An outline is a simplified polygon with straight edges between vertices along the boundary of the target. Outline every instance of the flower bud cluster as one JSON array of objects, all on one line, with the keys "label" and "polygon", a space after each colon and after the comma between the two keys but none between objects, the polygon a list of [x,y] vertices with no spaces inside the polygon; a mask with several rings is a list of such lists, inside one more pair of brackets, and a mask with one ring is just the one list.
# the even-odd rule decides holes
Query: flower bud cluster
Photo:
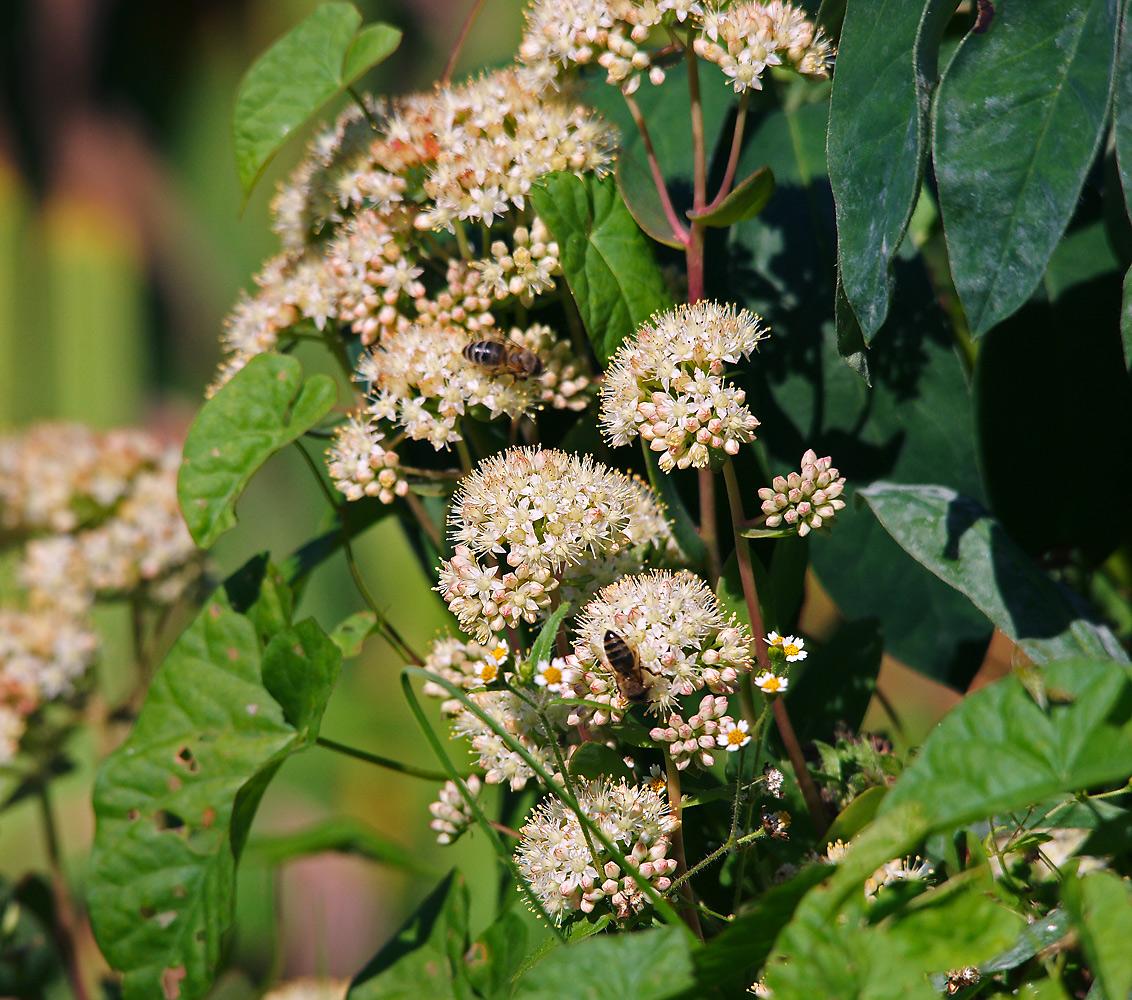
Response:
[{"label": "flower bud cluster", "polygon": [[336,428],[331,448],[327,450],[329,474],[336,488],[350,500],[358,500],[365,496],[376,496],[384,504],[391,504],[396,497],[405,495],[408,491],[408,482],[402,477],[399,467],[399,456],[381,444],[385,437],[373,419],[361,414],[355,414]]},{"label": "flower bud cluster", "polygon": [[723,722],[733,723],[727,715],[727,699],[722,696],[707,695],[701,701],[698,712],[685,721],[678,713],[671,713],[666,725],[653,728],[649,737],[659,744],[667,744],[666,750],[678,769],[682,770],[693,764],[701,768],[710,768],[714,763],[714,756],[712,752],[717,745],[717,736]]},{"label": "flower bud cluster", "polygon": [[730,80],[736,94],[751,89],[762,89],[761,76],[769,66],[789,66],[802,74],[821,77],[828,76],[833,60],[833,48],[814,23],[807,19],[804,11],[780,0],[763,3],[758,0],[746,0],[719,10],[705,12],[700,23],[702,33],[693,43],[694,52],[702,58],[719,66]]},{"label": "flower bud cluster", "polygon": [[615,447],[627,444],[639,434],[658,453],[661,469],[707,467],[714,458],[737,454],[741,444],[752,441],[759,422],[745,405],[745,393],[723,377],[724,365],[747,357],[768,334],[757,315],[704,301],[658,314],[621,345],[612,360],[601,389],[603,429]]},{"label": "flower bud cluster", "polygon": [[502,300],[513,296],[528,305],[538,293],[555,288],[554,276],[560,273],[559,248],[545,224],[536,215],[530,227],[518,226],[512,235],[513,248],[501,239],[491,243],[491,257],[473,261],[471,266],[481,274],[477,292],[480,297]]},{"label": "flower bud cluster", "polygon": [[481,640],[521,621],[533,623],[551,603],[553,592],[566,583],[581,594],[608,561],[616,559],[628,550],[642,550],[632,558],[638,571],[646,545],[664,546],[672,539],[655,496],[642,484],[593,460],[550,449],[513,448],[485,460],[462,481],[451,507],[450,524],[455,550],[452,559],[442,561],[438,589],[466,631],[474,631]]},{"label": "flower bud cluster", "polygon": [[605,633],[617,633],[633,653],[647,692],[647,708],[657,714],[668,711],[678,698],[693,694],[705,687],[715,695],[732,693],[740,676],[750,670],[750,633],[733,617],[725,617],[716,598],[705,582],[691,573],[654,570],[647,574],[625,577],[602,589],[579,616],[573,657],[585,673],[586,697],[609,704],[614,712],[623,713],[630,703],[618,692],[618,675],[605,657]]},{"label": "flower bud cluster", "polygon": [[[429,811],[434,818],[429,825],[431,829],[437,832],[437,842],[443,845],[454,843],[471,825],[473,818],[469,806],[455,782],[448,780],[440,791],[437,800],[429,805]],[[477,797],[482,787],[482,783],[478,776],[472,775],[466,779],[465,783],[473,798]]]},{"label": "flower bud cluster", "polygon": [[527,13],[527,28],[519,50],[531,87],[550,88],[570,69],[596,62],[607,72],[607,83],[618,85],[627,96],[635,92],[646,75],[654,85],[664,81],[664,70],[646,46],[654,29],[664,25],[672,36],[685,34],[674,30],[685,25],[695,54],[720,66],[736,92],[761,88],[761,76],[769,66],[788,66],[805,75],[828,77],[833,58],[833,48],[802,10],[780,0],[748,0],[727,6],[699,0],[535,0]]},{"label": "flower bud cluster", "polygon": [[[593,913],[599,907],[608,908],[619,918],[630,917],[649,902],[634,878],[594,842],[597,855],[592,854],[577,815],[556,798],[549,798],[534,809],[523,828],[515,862],[548,916],[559,923],[571,912]],[[677,861],[667,857],[671,835],[679,825],[664,796],[645,785],[613,784],[609,779],[581,782],[575,789],[581,811],[619,848],[634,871],[661,893],[668,888]]]},{"label": "flower bud cluster", "polygon": [[846,506],[841,497],[846,481],[831,464],[831,457],[818,458],[812,449],[803,454],[800,473],[791,472],[787,477],[777,476],[772,481],[772,487],[759,489],[766,526],[771,529],[785,525],[796,530],[802,538],[813,529],[827,534],[837,512]]},{"label": "flower bud cluster", "polygon": [[[435,640],[425,660],[424,669],[442,678],[451,684],[466,691],[481,687],[495,679],[509,658],[509,648],[497,640],[483,644],[473,641],[465,641],[452,637],[443,637]],[[423,693],[428,696],[445,699],[440,708],[445,715],[453,716],[461,711],[462,705],[457,699],[452,698],[443,686],[427,680],[423,687]]]}]

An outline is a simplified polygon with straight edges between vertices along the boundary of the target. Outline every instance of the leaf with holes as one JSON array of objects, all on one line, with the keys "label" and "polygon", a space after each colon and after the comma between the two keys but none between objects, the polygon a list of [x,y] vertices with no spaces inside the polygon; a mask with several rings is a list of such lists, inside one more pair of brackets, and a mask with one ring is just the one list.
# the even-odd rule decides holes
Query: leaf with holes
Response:
[{"label": "leaf with holes", "polygon": [[531,193],[532,205],[558,242],[562,269],[598,358],[604,365],[626,338],[655,312],[672,304],[660,272],[653,259],[650,247],[622,200],[613,177],[598,178],[592,174],[580,176],[566,171],[547,175]]},{"label": "leaf with holes", "polygon": [[332,408],[337,398],[337,386],[329,376],[317,374],[303,382],[301,365],[295,358],[266,352],[251,359],[199,412],[186,438],[183,461],[178,476],[178,498],[188,527],[197,545],[207,549],[220,535],[236,525],[235,504],[253,475],[273,454],[305,433]]},{"label": "leaf with holes", "polygon": [[1114,79],[1117,4],[1104,0],[1086,0],[1068,5],[1062,0],[1032,0],[998,5],[989,31],[967,35],[946,69],[936,97],[933,136],[933,156],[952,274],[973,335],[979,336],[1017,310],[1034,291],[1071,216],[1101,139]]},{"label": "leaf with holes", "polygon": [[130,737],[105,763],[94,786],[94,807],[97,820],[88,897],[92,927],[107,960],[124,974],[123,998],[196,998],[211,987],[221,953],[221,937],[231,922],[237,860],[260,796],[283,759],[313,743],[323,707],[337,677],[341,654],[311,619],[267,639],[264,627],[287,626],[290,596],[274,569],[257,559],[250,566],[215,593],[176,644],[157,673]]},{"label": "leaf with holes", "polygon": [[401,31],[380,23],[358,30],[362,17],[351,3],[331,2],[318,6],[304,21],[270,47],[247,71],[237,95],[233,121],[234,144],[240,181],[246,199],[268,163],[294,131],[305,123],[328,101],[393,52],[401,41]]}]

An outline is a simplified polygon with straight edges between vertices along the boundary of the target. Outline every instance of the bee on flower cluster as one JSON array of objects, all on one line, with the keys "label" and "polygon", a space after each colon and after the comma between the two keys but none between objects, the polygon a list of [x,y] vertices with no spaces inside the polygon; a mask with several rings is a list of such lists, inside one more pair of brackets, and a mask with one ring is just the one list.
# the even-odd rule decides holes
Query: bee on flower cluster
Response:
[{"label": "bee on flower cluster", "polygon": [[602,652],[605,664],[614,676],[620,694],[629,702],[635,704],[641,704],[648,700],[648,688],[637,652],[631,648],[622,636],[611,630],[604,632]]},{"label": "bee on flower cluster", "polygon": [[512,343],[495,340],[481,340],[468,343],[463,350],[463,357],[490,375],[508,374],[518,379],[536,378],[543,373],[543,364],[538,354],[530,349]]}]

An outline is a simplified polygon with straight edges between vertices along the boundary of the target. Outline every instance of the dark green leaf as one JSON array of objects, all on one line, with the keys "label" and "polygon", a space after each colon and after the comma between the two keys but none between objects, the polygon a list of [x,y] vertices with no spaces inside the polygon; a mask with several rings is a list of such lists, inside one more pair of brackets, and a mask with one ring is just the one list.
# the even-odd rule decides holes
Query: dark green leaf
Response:
[{"label": "dark green leaf", "polygon": [[392,939],[352,981],[347,1000],[448,1000],[467,1000],[471,991],[462,976],[463,957],[467,948],[468,895],[464,878],[455,872],[449,874],[426,899]]},{"label": "dark green leaf", "polygon": [[1127,656],[1107,627],[1089,620],[1089,611],[1073,593],[1053,583],[976,502],[943,487],[878,483],[860,492],[885,528],[907,552],[943,580],[964,594],[1036,663],[1083,653],[1127,662]]},{"label": "dark green leaf", "polygon": [[589,741],[580,745],[574,753],[569,762],[569,772],[572,777],[594,780],[607,776],[615,780],[623,778],[628,782],[633,781],[633,775],[620,754],[611,748],[595,741]]},{"label": "dark green leaf", "polygon": [[235,504],[251,477],[272,455],[308,430],[331,409],[337,398],[337,387],[332,378],[318,373],[303,383],[301,366],[295,358],[266,352],[253,358],[200,410],[186,438],[183,461],[178,476],[178,498],[188,527],[198,545],[205,549],[236,523]]},{"label": "dark green leaf", "polygon": [[362,17],[351,4],[342,2],[323,3],[298,26],[274,43],[248,70],[238,91],[233,121],[233,132],[238,171],[245,200],[266,166],[293,131],[309,120],[323,105],[398,48],[402,32],[387,25],[371,25],[358,32]]},{"label": "dark green leaf", "polygon": [[566,992],[572,1000],[662,1000],[692,985],[692,959],[686,930],[681,927],[662,927],[631,934],[595,936],[555,949],[516,981],[513,996],[517,1000],[560,1000]]},{"label": "dark green leaf", "polygon": [[[868,348],[861,327],[844,290],[842,273],[839,269],[835,297],[834,315],[838,353],[848,366],[871,388],[872,383],[868,366]],[[888,302],[888,286],[886,282],[885,291],[884,309],[887,316]]]},{"label": "dark green leaf", "polygon": [[1117,63],[1113,99],[1113,138],[1127,213],[1132,218],[1132,7],[1126,1],[1122,3],[1122,13],[1117,52]]},{"label": "dark green leaf", "polygon": [[858,730],[875,690],[883,652],[883,641],[878,620],[871,619],[843,625],[829,641],[813,649],[803,664],[797,681],[791,681],[786,698],[800,740],[831,739],[838,721],[847,724],[854,733]]},{"label": "dark green leaf", "polygon": [[[284,577],[291,585],[297,587],[316,568],[341,549],[347,537],[354,538],[373,525],[387,517],[397,513],[396,506],[381,503],[377,498],[365,497],[360,500],[344,503],[332,520],[339,525],[318,536],[298,549],[282,562],[280,568]],[[347,518],[343,525],[343,514]]]},{"label": "dark green leaf", "polygon": [[[297,672],[280,685],[308,733],[297,732],[263,683],[264,642],[255,622],[273,622],[290,601],[273,569],[256,559],[261,571],[258,600],[241,615],[222,587],[173,647],[154,679],[145,704],[127,742],[108,758],[96,781],[93,803],[97,820],[88,897],[92,925],[106,958],[124,974],[123,994],[127,999],[163,996],[201,997],[211,984],[220,955],[222,935],[231,922],[236,862],[256,804],[271,776],[287,756],[303,748],[319,721],[315,716],[332,682],[334,656],[327,657],[325,637],[315,638],[317,626],[302,622],[288,639],[300,650],[310,648],[321,664],[309,663],[306,678]],[[249,582],[234,581],[233,592],[248,593]]]},{"label": "dark green leaf", "polygon": [[1031,924],[1023,929],[1014,943],[1009,948],[981,964],[978,969],[984,976],[1018,967],[1038,953],[1063,938],[1070,928],[1069,916],[1063,909],[1057,909],[1049,913],[1042,919]]},{"label": "dark green leaf", "polygon": [[609,175],[600,181],[594,174],[578,175],[563,172],[547,175],[531,193],[533,208],[550,229],[559,246],[561,266],[599,360],[606,364],[623,340],[655,312],[671,304],[664,281],[652,257],[651,249],[618,193],[615,180]]},{"label": "dark green leaf", "polygon": [[417,873],[426,873],[430,870],[419,863],[410,852],[389,840],[385,835],[357,820],[345,817],[325,821],[305,828],[296,832],[255,838],[247,846],[246,863],[259,862],[275,865],[296,858],[326,852],[334,852],[353,855]]},{"label": "dark green leaf", "polygon": [[262,664],[263,684],[283,709],[286,721],[298,731],[304,747],[313,744],[318,736],[321,719],[341,669],[342,653],[312,618],[299,623],[292,629],[274,636],[263,651]]},{"label": "dark green leaf", "polygon": [[1120,322],[1121,340],[1125,370],[1132,377],[1132,267],[1126,272],[1123,283]]},{"label": "dark green leaf", "polygon": [[974,336],[981,335],[1019,308],[1036,288],[1076,205],[1081,187],[1099,144],[1113,82],[1117,7],[1109,0],[1086,0],[1068,7],[1060,0],[997,4],[994,21],[987,33],[967,35],[942,78],[935,105],[934,162],[954,281]]},{"label": "dark green leaf", "polygon": [[511,909],[500,916],[473,942],[464,959],[464,972],[477,995],[490,1000],[508,998],[511,994],[510,980],[519,972],[527,949],[528,927],[520,915]]},{"label": "dark green leaf", "polygon": [[[838,255],[841,279],[865,343],[870,342],[886,319],[891,289],[890,265],[902,241],[915,206],[928,153],[928,116],[940,36],[955,7],[954,0],[856,0],[848,4],[838,50],[830,110],[828,149],[829,175],[837,208]],[[843,357],[858,357],[860,353],[843,351]],[[839,328],[849,330],[847,319]]]},{"label": "dark green leaf", "polygon": [[838,840],[848,843],[873,819],[888,790],[882,786],[874,786],[861,793],[841,811],[830,826],[824,838],[826,844],[833,843]]},{"label": "dark green leaf", "polygon": [[689,218],[711,227],[723,228],[754,217],[763,211],[773,194],[775,185],[773,173],[767,168],[762,168],[749,176],[732,190],[715,209],[698,214],[692,210],[687,213]]},{"label": "dark green leaf", "polygon": [[1126,1000],[1132,990],[1132,950],[1128,947],[1132,936],[1132,898],[1128,885],[1112,872],[1094,871],[1079,879],[1070,876],[1061,882],[1063,903],[1081,937],[1081,944],[1100,989],[1099,1000]]},{"label": "dark green leaf", "polygon": [[557,635],[565,618],[570,614],[571,608],[570,602],[566,601],[558,605],[541,629],[530,650],[529,658],[530,662],[536,665],[543,661],[550,660],[554,649]]}]

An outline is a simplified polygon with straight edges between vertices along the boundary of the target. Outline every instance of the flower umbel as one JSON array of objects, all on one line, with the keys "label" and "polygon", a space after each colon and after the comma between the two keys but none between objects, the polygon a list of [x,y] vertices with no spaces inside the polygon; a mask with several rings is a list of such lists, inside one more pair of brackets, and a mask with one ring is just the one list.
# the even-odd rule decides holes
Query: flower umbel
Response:
[{"label": "flower umbel", "polygon": [[723,375],[724,365],[747,357],[768,334],[758,315],[703,300],[656,315],[621,346],[611,362],[601,389],[603,430],[616,447],[626,444],[639,434],[659,456],[661,469],[707,467],[713,459],[738,454],[740,445],[753,440],[759,422],[745,405],[745,392],[730,383]]},{"label": "flower umbel", "polygon": [[804,537],[813,529],[827,535],[837,512],[846,506],[841,498],[846,480],[838,475],[838,469],[831,467],[831,457],[818,458],[812,449],[806,452],[802,458],[800,473],[791,473],[786,477],[774,477],[771,488],[760,488],[759,494],[767,528],[777,528],[784,525],[797,531],[798,535]]}]

